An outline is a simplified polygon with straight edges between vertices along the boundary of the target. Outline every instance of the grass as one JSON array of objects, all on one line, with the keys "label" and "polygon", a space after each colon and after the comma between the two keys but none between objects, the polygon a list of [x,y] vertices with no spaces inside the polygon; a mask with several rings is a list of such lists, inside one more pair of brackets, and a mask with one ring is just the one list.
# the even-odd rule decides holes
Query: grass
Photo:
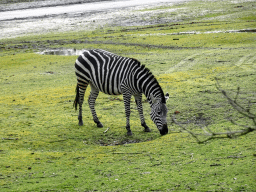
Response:
[{"label": "grass", "polygon": [[[239,4],[233,4],[228,1],[212,2],[210,7],[205,1],[192,1],[180,5],[175,15],[179,15],[181,10],[188,12],[196,7],[208,11],[206,15],[200,15],[193,13],[191,18],[186,17],[183,21],[149,26],[104,28],[91,32],[71,32],[2,40],[0,56],[0,79],[1,83],[0,102],[0,191],[150,191],[253,191],[255,187],[255,132],[241,137],[217,139],[199,145],[189,134],[179,131],[179,127],[171,123],[171,117],[174,111],[180,111],[178,119],[182,121],[192,120],[202,113],[209,123],[211,129],[217,131],[241,129],[228,121],[231,116],[243,123],[249,123],[232,109],[222,95],[216,90],[214,77],[218,78],[221,86],[229,92],[234,93],[237,87],[241,86],[241,95],[239,102],[246,106],[246,98],[255,101],[255,33],[203,33],[210,31],[225,31],[235,29],[255,28],[255,16],[251,14],[255,6],[255,2],[246,2]],[[139,121],[136,105],[132,101],[131,128],[134,134],[131,138],[126,136],[125,123],[125,116],[122,96],[109,96],[101,93],[96,102],[96,109],[105,128],[100,129],[94,124],[86,101],[84,105],[84,127],[78,126],[77,113],[72,107],[75,91],[76,80],[73,66],[77,56],[59,56],[39,55],[35,51],[52,47],[65,47],[81,49],[88,48],[101,48],[129,57],[137,58],[153,72],[165,92],[169,92],[171,96],[167,104],[169,111],[168,117],[170,134],[162,137],[149,117],[149,104],[143,103],[146,122],[152,129],[152,133],[144,133]],[[174,34],[180,32],[190,32],[192,31],[201,32],[194,34]],[[191,130],[197,131],[197,125],[190,123]],[[237,11],[235,7],[242,4],[244,6]],[[251,111],[256,112],[254,103]],[[168,7],[161,7],[158,9],[168,9]],[[87,89],[86,100],[89,94]],[[105,133],[106,128],[111,128]]]}]

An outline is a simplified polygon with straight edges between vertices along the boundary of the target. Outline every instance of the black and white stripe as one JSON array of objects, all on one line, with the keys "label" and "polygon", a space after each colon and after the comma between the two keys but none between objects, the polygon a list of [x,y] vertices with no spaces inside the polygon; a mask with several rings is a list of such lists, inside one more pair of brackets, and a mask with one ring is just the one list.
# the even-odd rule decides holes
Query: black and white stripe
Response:
[{"label": "black and white stripe", "polygon": [[130,128],[130,100],[132,95],[134,96],[140,116],[141,124],[145,129],[146,133],[150,131],[149,127],[146,125],[143,114],[142,101],[142,93],[144,93],[151,107],[151,118],[156,125],[162,135],[168,133],[166,118],[167,113],[166,102],[166,98],[159,84],[151,72],[144,66],[140,64],[140,62],[135,59],[119,56],[104,50],[87,50],[77,58],[75,65],[75,70],[77,77],[77,94],[74,103],[77,110],[77,104],[79,104],[79,125],[83,125],[82,116],[82,106],[84,98],[84,93],[89,83],[91,87],[91,92],[88,100],[94,121],[98,127],[103,127],[97,116],[94,106],[95,105],[95,101],[100,91],[110,95],[116,95],[123,94],[126,117],[126,127],[128,135],[132,135]]}]

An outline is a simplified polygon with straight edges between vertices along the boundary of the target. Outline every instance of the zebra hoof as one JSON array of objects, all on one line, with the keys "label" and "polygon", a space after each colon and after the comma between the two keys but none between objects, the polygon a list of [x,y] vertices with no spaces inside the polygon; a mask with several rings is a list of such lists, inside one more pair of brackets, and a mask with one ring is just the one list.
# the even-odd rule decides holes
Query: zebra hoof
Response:
[{"label": "zebra hoof", "polygon": [[101,122],[98,122],[97,125],[98,128],[102,128],[103,126]]},{"label": "zebra hoof", "polygon": [[144,132],[151,132],[151,129],[150,128],[146,128],[145,127]]},{"label": "zebra hoof", "polygon": [[81,126],[83,126],[83,121],[81,120],[80,119],[78,125]]},{"label": "zebra hoof", "polygon": [[132,132],[130,131],[128,131],[127,134],[128,136],[132,136]]}]

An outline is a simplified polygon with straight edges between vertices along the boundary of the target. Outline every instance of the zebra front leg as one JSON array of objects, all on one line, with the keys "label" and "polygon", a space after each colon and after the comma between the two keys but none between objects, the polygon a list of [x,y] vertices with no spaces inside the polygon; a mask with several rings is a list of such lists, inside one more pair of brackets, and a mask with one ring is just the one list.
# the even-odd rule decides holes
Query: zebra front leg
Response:
[{"label": "zebra front leg", "polygon": [[123,94],[125,109],[126,119],[126,123],[127,135],[129,136],[133,135],[132,134],[130,127],[130,106],[131,94],[129,93],[125,93]]},{"label": "zebra front leg", "polygon": [[151,132],[150,128],[146,125],[143,113],[142,100],[142,94],[139,94],[134,96],[135,97],[135,101],[137,105],[137,107],[139,114],[141,122],[141,124],[144,128],[144,131],[147,132]]},{"label": "zebra front leg", "polygon": [[97,97],[99,93],[99,90],[97,89],[91,84],[91,91],[90,95],[88,99],[89,106],[93,117],[94,122],[97,124],[97,127],[102,128],[103,126],[101,122],[99,120],[97,116],[97,114],[95,108],[95,102]]}]

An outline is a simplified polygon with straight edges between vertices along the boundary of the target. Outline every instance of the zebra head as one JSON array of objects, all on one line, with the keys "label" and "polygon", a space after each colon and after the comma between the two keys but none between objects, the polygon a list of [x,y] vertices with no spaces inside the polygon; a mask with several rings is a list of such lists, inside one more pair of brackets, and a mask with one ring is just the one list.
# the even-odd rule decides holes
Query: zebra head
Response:
[{"label": "zebra head", "polygon": [[168,111],[166,106],[166,102],[169,98],[169,94],[167,93],[164,101],[160,98],[155,98],[152,93],[150,96],[150,98],[152,102],[151,107],[151,111],[150,115],[152,120],[156,125],[158,129],[159,130],[161,135],[164,135],[168,133],[167,121],[166,120],[167,113]]}]

